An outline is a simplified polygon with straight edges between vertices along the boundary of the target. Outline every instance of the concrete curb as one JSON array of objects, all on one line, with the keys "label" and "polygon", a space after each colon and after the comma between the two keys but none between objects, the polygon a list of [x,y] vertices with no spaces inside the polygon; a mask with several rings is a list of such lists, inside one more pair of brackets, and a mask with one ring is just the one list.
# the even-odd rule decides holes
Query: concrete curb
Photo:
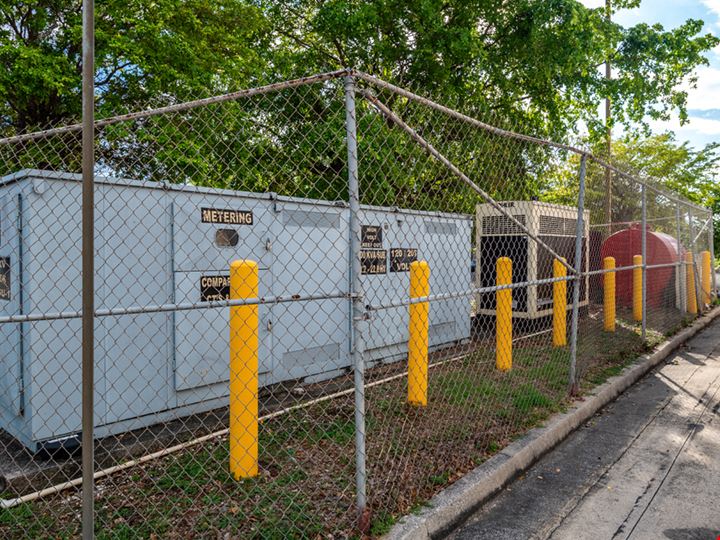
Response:
[{"label": "concrete curb", "polygon": [[566,412],[553,416],[545,426],[533,429],[525,436],[511,444],[499,453],[432,498],[426,507],[416,514],[403,517],[383,538],[387,540],[427,540],[448,532],[516,476],[525,470],[589,419],[599,410],[612,401],[670,355],[674,351],[720,315],[720,307],[716,307],[691,325],[660,345],[651,353],[640,356],[637,362],[628,367],[619,375],[611,378]]}]

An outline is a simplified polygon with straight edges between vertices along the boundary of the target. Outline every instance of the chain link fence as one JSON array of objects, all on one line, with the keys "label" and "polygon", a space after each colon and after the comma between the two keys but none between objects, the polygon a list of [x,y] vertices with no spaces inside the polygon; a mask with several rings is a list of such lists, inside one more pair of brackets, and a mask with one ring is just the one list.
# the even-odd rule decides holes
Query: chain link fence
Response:
[{"label": "chain link fence", "polygon": [[95,144],[94,506],[81,504],[81,142],[79,124],[0,140],[0,349],[2,489],[0,529],[4,538],[77,537],[82,516],[93,510],[96,537],[320,538],[383,534],[394,522],[533,427],[701,313],[715,298],[711,212],[661,188],[661,182],[622,171],[583,150],[512,132],[510,120],[489,116],[478,120],[362,73],[344,70],[186,103],[175,104],[97,121]]}]

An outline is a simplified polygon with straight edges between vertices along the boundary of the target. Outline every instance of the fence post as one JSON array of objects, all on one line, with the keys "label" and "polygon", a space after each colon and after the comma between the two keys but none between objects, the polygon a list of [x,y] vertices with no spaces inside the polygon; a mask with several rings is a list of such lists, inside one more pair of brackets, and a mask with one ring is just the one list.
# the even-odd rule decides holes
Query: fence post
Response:
[{"label": "fence post", "polygon": [[646,342],[647,316],[647,205],[646,186],[644,182],[641,187],[642,210],[641,217],[641,248],[642,264],[641,275],[642,279],[641,284],[641,333],[642,341]]},{"label": "fence post", "polygon": [[[562,347],[567,345],[567,280],[553,282],[553,345],[556,347]],[[557,279],[567,277],[567,268],[557,259],[553,259],[553,277]]]},{"label": "fence post", "polygon": [[643,261],[642,255],[633,255],[633,268],[632,272],[633,278],[633,319],[636,321],[641,321],[643,317],[642,303],[643,275],[642,269]]},{"label": "fence post", "polygon": [[615,332],[616,320],[616,283],[615,268],[616,266],[614,257],[605,257],[603,261],[603,268],[605,272],[603,276],[604,280],[604,330],[608,332]]},{"label": "fence post", "polygon": [[[428,341],[429,319],[429,302],[413,303],[409,305],[408,383],[408,401],[410,405],[427,406],[428,378]],[[419,298],[429,296],[429,287],[430,267],[426,261],[415,261],[410,264],[410,298]]]},{"label": "fence post", "polygon": [[[229,388],[230,392],[229,405],[229,468],[232,475],[236,480],[254,477],[258,474],[258,328],[258,304],[230,306],[230,341]],[[258,266],[255,261],[245,260],[234,260],[230,266],[230,300],[258,298]]]},{"label": "fence post", "polygon": [[692,251],[688,251],[685,255],[686,277],[687,303],[687,312],[691,314],[698,314],[698,307],[695,283],[694,260]]},{"label": "fence post", "polygon": [[691,208],[688,212],[690,238],[691,250],[693,261],[692,267],[693,283],[693,289],[695,297],[695,311],[692,313],[697,313],[702,310],[701,305],[702,301],[701,294],[701,288],[696,262],[695,264],[696,244],[697,240],[695,234],[694,218],[692,210]]},{"label": "fence post", "polygon": [[711,302],[717,295],[717,288],[715,266],[714,236],[714,217],[712,213],[710,215],[709,240],[710,257],[711,271],[711,285],[712,289],[711,294]]},{"label": "fence post", "polygon": [[576,225],[575,254],[574,267],[576,271],[574,278],[572,314],[571,323],[570,350],[569,387],[570,394],[574,395],[578,393],[577,370],[577,342],[579,311],[579,299],[580,289],[583,271],[582,256],[582,243],[585,229],[584,220],[585,183],[587,159],[587,155],[583,154],[581,158],[579,177],[578,210],[578,215]]},{"label": "fence post", "polygon": [[351,326],[350,331],[350,356],[353,367],[354,377],[355,422],[356,499],[358,518],[358,525],[363,533],[369,525],[369,519],[366,515],[366,450],[364,364],[362,333],[362,325],[365,319],[365,311],[362,294],[360,253],[361,241],[361,228],[359,220],[360,200],[358,170],[357,137],[354,77],[349,73],[344,80],[346,123],[346,140],[348,160],[348,184],[350,251],[350,293],[352,297],[350,301]]},{"label": "fence post", "polygon": [[681,221],[680,202],[676,201],[676,228],[677,250],[676,280],[677,292],[679,296],[679,309],[683,312],[687,312],[687,297],[685,289],[686,282],[684,268],[684,261],[682,253],[681,232]]},{"label": "fence post", "polygon": [[94,539],[94,330],[94,138],[94,0],[83,0],[82,7],[82,156],[82,352],[81,370],[82,448],[82,502],[81,506],[82,536],[84,540]]},{"label": "fence post", "polygon": [[[496,290],[496,368],[501,371],[509,371],[512,367],[512,289],[508,288]],[[497,258],[496,267],[496,286],[512,285],[512,260],[506,257]]]}]

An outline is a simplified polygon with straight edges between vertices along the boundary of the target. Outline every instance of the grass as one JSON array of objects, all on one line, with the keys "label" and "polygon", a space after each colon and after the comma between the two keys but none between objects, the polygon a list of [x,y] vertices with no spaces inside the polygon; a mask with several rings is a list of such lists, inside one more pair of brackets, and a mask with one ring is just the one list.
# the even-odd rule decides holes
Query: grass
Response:
[{"label": "grass", "polygon": [[[292,411],[260,424],[260,475],[255,479],[235,481],[227,471],[227,440],[218,439],[100,480],[96,508],[99,538],[215,538],[223,536],[264,539],[346,537],[357,536],[354,491],[354,415],[352,394]],[[423,409],[406,405],[406,379],[400,378],[366,389],[368,491],[371,514],[369,534],[377,537],[388,531],[400,516],[417,510],[435,494],[567,405],[569,350],[552,348],[547,335],[516,342],[511,372],[496,371],[492,342],[478,344],[459,358],[429,369],[429,405]],[[644,350],[637,325],[623,322],[614,334],[602,333],[601,322],[591,317],[582,321],[578,350],[578,367],[583,392],[617,374]],[[71,538],[78,535],[79,494],[72,491],[0,512],[0,537]],[[398,372],[402,363],[369,370],[369,380]],[[658,331],[648,335],[653,340],[662,339]],[[457,351],[449,351],[449,357],[458,357]]]}]

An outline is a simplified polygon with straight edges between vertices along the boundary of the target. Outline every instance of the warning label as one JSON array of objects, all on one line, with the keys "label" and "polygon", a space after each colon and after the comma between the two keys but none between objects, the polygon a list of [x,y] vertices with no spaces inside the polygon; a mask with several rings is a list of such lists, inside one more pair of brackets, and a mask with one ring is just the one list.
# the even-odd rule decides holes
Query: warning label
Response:
[{"label": "warning label", "polygon": [[201,301],[217,301],[228,300],[230,297],[230,284],[229,275],[217,275],[215,276],[202,276],[200,279]]},{"label": "warning label", "polygon": [[390,251],[390,272],[408,272],[410,268],[410,263],[411,263],[417,260],[417,248],[392,248]]},{"label": "warning label", "polygon": [[0,300],[11,300],[10,281],[10,257],[2,257],[0,260]]},{"label": "warning label", "polygon": [[252,211],[244,210],[201,208],[201,221],[204,223],[223,224],[238,225],[253,225],[253,215]]},{"label": "warning label", "polygon": [[363,225],[361,228],[361,249],[379,249],[383,248],[382,229],[380,226]]},{"label": "warning label", "polygon": [[387,254],[386,250],[360,250],[361,268],[361,274],[387,274]]}]

